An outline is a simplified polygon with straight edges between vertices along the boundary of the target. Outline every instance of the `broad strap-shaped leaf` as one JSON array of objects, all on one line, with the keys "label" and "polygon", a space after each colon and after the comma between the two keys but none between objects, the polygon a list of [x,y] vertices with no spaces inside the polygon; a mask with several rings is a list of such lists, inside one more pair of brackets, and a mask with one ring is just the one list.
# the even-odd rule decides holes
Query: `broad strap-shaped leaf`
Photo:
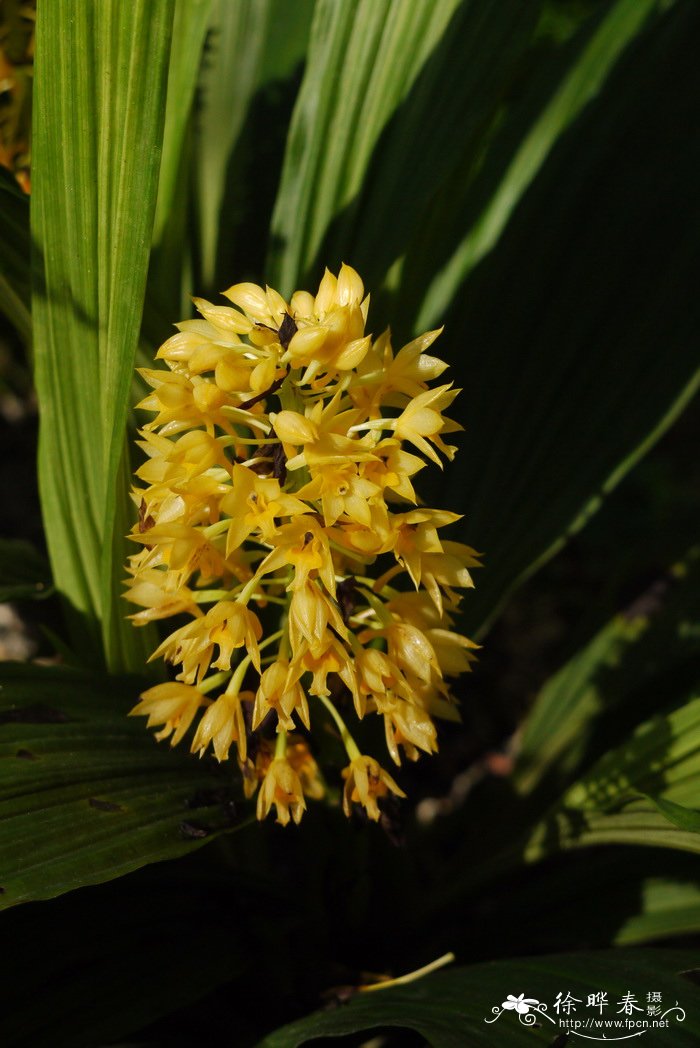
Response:
[{"label": "broad strap-shaped leaf", "polygon": [[574,849],[614,845],[639,846],[670,849],[700,854],[700,833],[694,830],[685,830],[669,821],[652,800],[641,800],[624,803],[619,811],[607,812],[561,808],[539,824],[531,834],[524,852],[525,862],[535,862],[553,854]]},{"label": "broad strap-shaped leaf", "polygon": [[230,771],[156,743],[140,719],[126,717],[142,687],[136,678],[111,678],[65,668],[3,663],[0,669],[0,865],[0,908],[31,900],[51,898],[75,888],[116,878],[152,862],[186,854],[235,824]]},{"label": "broad strap-shaped leaf", "polygon": [[526,861],[537,861],[545,855],[572,848],[615,843],[665,847],[700,852],[700,699],[695,699],[669,714],[660,714],[641,725],[625,744],[605,754],[586,775],[568,789],[559,804],[534,828],[524,852]]},{"label": "broad strap-shaped leaf", "polygon": [[154,231],[154,242],[158,242],[162,235],[164,226],[170,220],[174,205],[178,177],[188,125],[193,107],[207,29],[211,18],[213,0],[176,0],[168,76],[168,89]]},{"label": "broad strap-shaped leaf", "polygon": [[0,312],[6,316],[16,328],[26,344],[31,343],[30,268],[29,200],[6,169],[0,167]]},{"label": "broad strap-shaped leaf", "polygon": [[[5,941],[23,944],[7,967],[0,988],[4,1048],[36,1048],[39,1044],[60,1048],[84,1048],[117,1043],[117,1039],[141,1040],[127,1036],[176,1009],[182,1009],[219,985],[244,974],[248,966],[266,963],[267,941],[260,934],[260,912],[270,906],[269,886],[242,882],[233,870],[198,861],[206,857],[200,851],[193,861],[162,863],[124,878],[42,904],[17,907],[2,914]],[[285,905],[282,897],[274,904]]]},{"label": "broad strap-shaped leaf", "polygon": [[[212,0],[176,0],[169,68],[166,112],[151,256],[143,320],[143,336],[154,347],[172,334],[172,325],[187,315],[190,307],[192,256],[195,238],[192,227],[192,189],[193,115],[207,32],[212,10]],[[149,346],[147,368],[152,365],[153,352]]]},{"label": "broad strap-shaped leaf", "polygon": [[653,796],[662,795],[672,802],[692,808],[700,806],[700,699],[696,698],[668,714],[658,714],[638,727],[631,738],[622,745],[608,752],[576,783],[567,790],[562,803],[568,808],[595,810],[612,810],[634,792]]},{"label": "broad strap-shaped leaf", "polygon": [[[417,24],[428,8],[406,4],[318,4],[308,64],[295,112],[273,224],[270,281],[286,291],[344,260],[359,268],[373,294],[383,283],[385,296],[373,297],[369,327],[376,331],[389,318],[400,339],[445,321],[439,354],[452,363],[455,384],[465,388],[456,412],[467,428],[443,488],[421,493],[465,514],[462,537],[485,554],[476,590],[464,604],[472,630],[489,623],[513,586],[557,550],[680,412],[698,387],[697,356],[692,347],[699,317],[689,315],[697,201],[694,186],[697,165],[682,129],[699,119],[696,64],[690,43],[699,27],[693,5],[617,0],[595,8],[579,5],[557,21],[545,4],[430,5],[431,32]],[[390,60],[391,28],[402,19],[398,60]],[[422,45],[410,47],[415,31]]]},{"label": "broad strap-shaped leaf", "polygon": [[700,650],[700,586],[700,556],[693,550],[683,561],[659,579],[642,596],[611,621],[544,686],[527,718],[519,747],[516,781],[519,792],[528,793],[548,776],[560,786],[591,761],[591,749],[611,740],[611,732],[639,722],[650,702],[658,710],[658,688],[663,687],[667,702],[673,702],[673,674],[691,664]]},{"label": "broad strap-shaped leaf", "polygon": [[[332,219],[360,193],[382,130],[409,93],[426,61],[445,33],[458,5],[456,0],[417,0],[411,4],[400,0],[349,0],[341,5],[330,0],[319,0],[316,5],[305,75],[294,112],[280,188],[273,216],[269,282],[287,293],[313,268]],[[389,150],[385,156],[394,173],[389,201],[384,196],[384,204],[393,207],[396,184],[402,177],[404,154]],[[331,251],[323,262],[335,266],[339,261]],[[374,226],[373,232],[381,241],[386,229]],[[352,249],[347,238],[341,238],[342,252]],[[404,230],[411,216],[401,213]],[[459,83],[459,78],[449,77],[450,83]],[[415,135],[419,130],[414,121],[412,129]],[[354,257],[345,260],[360,265]],[[363,223],[362,214],[354,220]]]},{"label": "broad strap-shaped leaf", "polygon": [[640,884],[640,906],[638,912],[627,917],[616,932],[614,941],[621,946],[666,939],[675,936],[690,936],[700,934],[700,886],[697,879],[696,858],[679,855],[673,858],[680,858],[687,865],[681,870],[676,869],[675,865],[666,863],[671,868],[645,879]]},{"label": "broad strap-shaped leaf", "polygon": [[[493,248],[460,288],[445,322],[453,346],[454,382],[463,387],[465,435],[442,497],[445,505],[465,512],[464,534],[484,555],[484,568],[465,611],[473,628],[490,622],[512,588],[549,557],[598,510],[603,499],[678,416],[698,390],[700,377],[693,339],[700,320],[700,308],[691,290],[697,247],[690,231],[700,222],[700,205],[694,189],[697,160],[682,129],[700,119],[698,72],[690,41],[700,29],[700,8],[678,3],[650,22],[621,55],[602,88],[550,152]],[[427,242],[420,257],[431,256]]]},{"label": "broad strap-shaped leaf", "polygon": [[[700,1036],[700,989],[679,973],[695,966],[697,956],[691,951],[652,951],[619,950],[521,958],[438,972],[411,985],[359,994],[342,1007],[315,1013],[267,1036],[258,1048],[298,1048],[320,1038],[329,1038],[362,1031],[396,1027],[415,1031],[433,1048],[494,1048],[525,1048],[529,1045],[552,1045],[567,1032],[565,1011],[556,1014],[555,1002],[569,994],[576,1000],[568,1017],[601,1020],[598,1032],[601,1039],[630,1032],[623,1025],[614,1031],[605,1028],[603,1020],[625,1020],[623,996],[632,993],[638,1010],[632,1012],[634,1019],[646,1016],[646,995],[652,991],[662,994],[662,1011],[677,1006],[681,1011],[667,1014],[669,1043],[690,1048]],[[508,996],[529,998],[534,1004],[520,1016],[514,1007],[502,1007]],[[587,1008],[587,995],[605,991],[607,1004],[603,1011]]]},{"label": "broad strap-shaped leaf", "polygon": [[34,112],[32,228],[34,255],[33,310],[37,388],[41,411],[39,459],[40,486],[49,551],[56,583],[74,612],[74,633],[97,648],[100,640],[109,665],[137,665],[143,647],[124,620],[119,597],[125,542],[113,533],[117,498],[124,498],[119,483],[130,384],[141,316],[156,197],[174,0],[136,0],[125,7],[116,0],[44,0],[38,7]]},{"label": "broad strap-shaped leaf", "polygon": [[[277,133],[269,112],[257,105],[259,92],[278,91],[305,55],[313,6],[312,0],[296,0],[293,5],[284,0],[214,0],[206,51],[201,75],[192,158],[197,189],[198,228],[201,259],[198,278],[202,284],[197,293],[220,291],[250,272],[251,260],[246,258],[246,250],[259,256],[248,232],[244,249],[238,251],[246,266],[246,274],[222,272],[221,260],[227,255],[227,240],[240,234],[241,210],[257,204],[249,185],[240,185],[241,168],[250,168],[249,177],[257,183],[270,177],[272,139]],[[269,210],[246,218],[259,240],[267,241]],[[249,141],[242,157],[241,142],[244,131]],[[229,188],[232,181],[239,190],[236,197]]]},{"label": "broad strap-shaped leaf", "polygon": [[23,540],[0,539],[0,603],[7,601],[44,599],[54,591],[50,579],[50,569],[45,559],[30,543]]}]

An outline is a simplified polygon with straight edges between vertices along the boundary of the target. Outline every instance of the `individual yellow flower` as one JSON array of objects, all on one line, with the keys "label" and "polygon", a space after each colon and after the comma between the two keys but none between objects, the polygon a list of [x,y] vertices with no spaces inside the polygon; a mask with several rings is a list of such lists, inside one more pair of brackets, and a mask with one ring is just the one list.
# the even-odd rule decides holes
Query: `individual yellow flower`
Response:
[{"label": "individual yellow flower", "polygon": [[360,803],[365,809],[370,819],[378,821],[381,813],[377,801],[391,792],[400,798],[406,795],[374,758],[367,756],[359,756],[342,772],[345,783],[343,798],[343,809],[346,815],[350,816],[352,803]]},{"label": "individual yellow flower", "polygon": [[306,808],[302,787],[299,777],[289,762],[282,757],[272,761],[267,770],[258,794],[257,809],[257,818],[261,820],[265,818],[274,806],[277,812],[277,822],[284,826],[288,824],[291,816],[295,823],[299,823]]},{"label": "individual yellow flower", "polygon": [[291,729],[295,726],[291,715],[296,712],[305,726],[310,729],[309,710],[305,692],[298,679],[300,670],[294,668],[283,658],[274,662],[262,673],[255,701],[253,716],[253,730],[257,729],[269,712],[273,712],[277,715],[278,731]]},{"label": "individual yellow flower", "polygon": [[[156,649],[151,658],[162,657],[173,663],[183,665],[181,677],[187,684],[202,679],[211,665],[222,670],[230,669],[233,650],[245,646],[253,661],[259,666],[259,652],[257,643],[263,633],[258,617],[243,605],[232,601],[220,601],[205,614],[175,631]],[[212,663],[214,649],[219,646],[219,657]]]},{"label": "individual yellow flower", "polygon": [[335,574],[328,536],[323,528],[313,518],[303,517],[294,519],[279,528],[276,539],[276,547],[263,561],[258,570],[259,575],[266,574],[288,565],[294,569],[294,574],[289,586],[290,591],[303,588],[313,572],[320,577],[331,594],[335,594]]},{"label": "individual yellow flower", "polygon": [[301,783],[304,795],[319,801],[325,794],[325,788],[318,765],[312,755],[306,742],[301,738],[294,736],[290,736],[287,743],[286,754],[287,761],[298,776]]},{"label": "individual yellow flower", "polygon": [[170,737],[170,745],[174,746],[178,744],[190,726],[199,708],[207,703],[207,699],[195,688],[179,682],[169,682],[154,686],[142,693],[139,703],[130,711],[129,716],[143,715],[148,717],[147,724],[148,728],[163,724],[163,729],[155,735],[157,741]]},{"label": "individual yellow flower", "polygon": [[[246,736],[245,725],[241,703],[242,696],[226,692],[218,697],[207,709],[201,719],[191,746],[191,752],[203,756],[209,745],[213,745],[215,757],[220,762],[228,759],[229,751],[232,744],[237,742],[240,759],[244,761],[246,757]],[[245,697],[253,697],[251,693]]]},{"label": "individual yellow flower", "polygon": [[311,512],[310,508],[297,497],[281,492],[279,481],[275,477],[264,478],[259,476],[252,470],[239,464],[234,464],[232,474],[232,489],[221,499],[220,510],[232,518],[227,531],[226,555],[228,555],[256,532],[263,542],[272,544],[278,529],[277,521],[283,517],[291,517]]}]

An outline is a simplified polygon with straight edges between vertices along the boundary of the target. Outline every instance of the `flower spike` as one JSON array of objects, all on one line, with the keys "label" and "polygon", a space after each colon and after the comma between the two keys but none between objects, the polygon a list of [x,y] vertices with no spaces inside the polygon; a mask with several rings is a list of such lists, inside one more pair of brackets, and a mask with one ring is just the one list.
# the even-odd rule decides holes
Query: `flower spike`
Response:
[{"label": "flower spike", "polygon": [[477,646],[454,630],[461,589],[470,589],[478,555],[464,543],[443,537],[443,529],[460,521],[457,514],[423,506],[413,485],[422,469],[452,458],[456,449],[442,439],[462,428],[444,415],[459,392],[449,381],[433,387],[448,366],[429,352],[442,329],[426,332],[394,353],[389,330],[375,338],[365,331],[370,303],[359,274],[345,263],[336,276],[327,269],[315,295],[299,289],[287,301],[273,288],[238,282],[224,292],[231,306],[193,299],[201,319],[184,321],[156,354],[164,366],[140,372],[151,390],[138,407],[152,415],[139,436],[146,459],[137,471],[133,497],[138,513],[126,595],[135,605],[134,626],[179,617],[152,655],[173,665],[175,679],[146,690],[134,710],[174,746],[192,729],[191,752],[201,757],[210,750],[219,762],[237,757],[247,798],[257,793],[257,816],[263,820],[274,808],[279,824],[299,823],[308,799],[335,801],[313,756],[318,732],[333,726],[348,754],[341,805],[348,816],[358,804],[374,822],[381,818],[383,805],[405,793],[373,756],[362,754],[353,738],[354,722],[367,716],[382,717],[388,755],[395,765],[437,751],[436,718],[459,719],[449,680],[469,671]]}]

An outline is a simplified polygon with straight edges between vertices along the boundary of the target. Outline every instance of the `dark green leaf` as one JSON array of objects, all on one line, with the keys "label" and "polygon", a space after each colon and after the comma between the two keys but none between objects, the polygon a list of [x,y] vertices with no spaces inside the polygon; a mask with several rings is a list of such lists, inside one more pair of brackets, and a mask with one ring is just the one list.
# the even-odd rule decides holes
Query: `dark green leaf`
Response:
[{"label": "dark green leaf", "polygon": [[265,936],[260,934],[260,912],[270,902],[261,889],[246,883],[233,871],[200,859],[206,858],[201,851],[192,860],[160,864],[116,881],[49,902],[19,907],[3,914],[3,934],[18,946],[12,965],[7,967],[0,989],[3,1048],[36,1048],[42,1044],[54,1048],[93,1048],[126,1036],[176,1009],[185,1007],[211,989],[240,975],[250,963],[264,963]]},{"label": "dark green leaf", "polygon": [[[297,1048],[318,1038],[335,1037],[358,1031],[395,1027],[417,1031],[433,1048],[485,1048],[536,1045],[550,1046],[563,1031],[553,1006],[557,995],[569,993],[579,1001],[570,1017],[600,1018],[600,1012],[586,1007],[587,994],[605,990],[609,1004],[602,1019],[625,1019],[619,1012],[622,995],[631,992],[644,1013],[647,992],[661,992],[664,1010],[678,1003],[684,1016],[670,1014],[669,1044],[691,1047],[700,1036],[700,991],[677,974],[696,958],[692,952],[619,950],[500,961],[438,973],[407,986],[356,995],[349,1003],[332,1011],[319,1012],[268,1035],[259,1048]],[[523,995],[547,1005],[546,1015],[530,1013],[530,1022],[519,1022],[515,1012],[501,1010],[507,995]]]},{"label": "dark green leaf", "polygon": [[29,599],[42,599],[50,595],[53,591],[50,579],[50,569],[44,557],[27,541],[0,539],[0,602]]},{"label": "dark green leaf", "polygon": [[232,793],[232,774],[227,767],[197,760],[187,754],[156,743],[140,719],[126,717],[141,689],[137,679],[101,677],[66,668],[4,663],[0,669],[0,883],[2,908],[33,899],[47,899],[78,887],[113,879],[147,864],[188,853],[232,826],[235,817],[229,803]]},{"label": "dark green leaf", "polygon": [[681,829],[696,833],[700,833],[700,811],[692,810],[662,797],[647,796],[647,799],[651,801],[668,821]]},{"label": "dark green leaf", "polygon": [[[444,319],[456,384],[464,387],[462,448],[441,497],[444,505],[464,511],[463,536],[486,555],[475,592],[465,604],[469,622],[478,626],[490,621],[512,587],[556,551],[598,509],[603,499],[688,404],[698,388],[698,365],[693,343],[700,319],[686,304],[698,301],[691,288],[697,248],[690,231],[700,220],[694,183],[698,159],[683,130],[700,120],[698,69],[690,42],[700,28],[698,6],[679,2],[640,34],[618,61],[601,90],[552,149],[490,254],[472,271]],[[625,3],[632,18],[638,5]]]},{"label": "dark green leaf", "polygon": [[0,167],[0,312],[10,318],[27,345],[31,340],[29,199],[21,190],[14,179],[5,168]]},{"label": "dark green leaf", "polygon": [[623,706],[627,716],[618,718],[622,726],[632,718],[636,724],[644,713],[659,708],[659,688],[663,688],[667,707],[679,701],[688,682],[674,680],[674,672],[695,660],[700,649],[700,558],[695,550],[685,560],[653,583],[649,590],[609,623],[544,686],[525,722],[515,777],[520,792],[530,792],[546,777],[555,779],[560,790],[564,780],[590,763],[591,749],[610,739],[613,729],[620,735],[620,724],[613,719]]},{"label": "dark green leaf", "polygon": [[461,537],[485,553],[485,566],[465,607],[474,629],[491,620],[508,592],[590,518],[604,497],[688,403],[699,383],[694,338],[700,316],[690,313],[697,215],[696,160],[683,129],[699,120],[697,66],[691,42],[699,28],[696,6],[627,0],[558,10],[552,4],[376,4],[318,4],[306,73],[297,102],[273,224],[270,281],[286,291],[301,281],[316,281],[324,264],[353,263],[374,293],[383,283],[386,294],[370,310],[370,328],[376,332],[388,320],[401,337],[445,321],[446,331],[435,350],[453,365],[456,384],[463,387],[459,420],[467,426],[460,453],[444,484],[424,493],[465,514]]}]

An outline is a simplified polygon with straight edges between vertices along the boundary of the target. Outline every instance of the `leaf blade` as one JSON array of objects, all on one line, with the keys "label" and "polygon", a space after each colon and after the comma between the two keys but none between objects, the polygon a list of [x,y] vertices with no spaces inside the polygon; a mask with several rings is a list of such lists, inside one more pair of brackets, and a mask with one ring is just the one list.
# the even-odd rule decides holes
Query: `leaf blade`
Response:
[{"label": "leaf blade", "polygon": [[185,855],[231,827],[218,800],[206,800],[229,790],[229,780],[208,762],[203,764],[186,755],[156,745],[142,723],[126,718],[140,687],[135,679],[99,677],[84,671],[20,664],[3,664],[0,712],[0,847],[2,857],[0,909],[31,900],[50,898],[76,888],[113,879],[154,861]]},{"label": "leaf blade", "polygon": [[141,656],[127,626],[111,614],[118,597],[124,546],[113,530],[130,386],[144,293],[159,164],[173,0],[131,4],[127,10],[112,2],[75,5],[61,1],[39,5],[34,122],[32,233],[34,248],[33,310],[36,340],[36,382],[41,408],[39,451],[40,488],[50,557],[57,585],[74,611],[74,632],[89,636],[95,653],[102,646],[111,665],[137,665]]}]

